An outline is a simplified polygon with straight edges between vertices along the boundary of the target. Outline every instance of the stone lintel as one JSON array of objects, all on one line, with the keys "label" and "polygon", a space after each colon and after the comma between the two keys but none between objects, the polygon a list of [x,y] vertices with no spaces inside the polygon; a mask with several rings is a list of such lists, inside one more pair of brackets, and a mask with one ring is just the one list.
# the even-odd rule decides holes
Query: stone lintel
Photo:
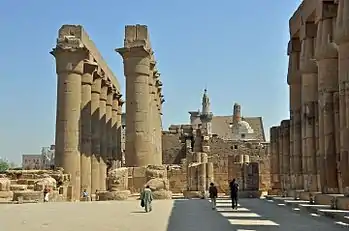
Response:
[{"label": "stone lintel", "polygon": [[288,45],[287,54],[290,55],[293,53],[300,52],[301,50],[301,43],[299,39],[297,38],[292,38],[288,43]]},{"label": "stone lintel", "polygon": [[127,59],[131,57],[145,57],[149,56],[150,58],[150,53],[151,53],[149,49],[144,46],[136,46],[132,47],[124,47],[116,49],[114,50],[118,53],[124,58],[122,59]]},{"label": "stone lintel", "polygon": [[315,22],[318,23],[319,21],[327,19],[336,17],[337,15],[337,7],[339,6],[332,1],[328,1],[328,0],[326,1],[318,1],[316,9],[316,15]]},{"label": "stone lintel", "polygon": [[303,40],[307,38],[312,38],[316,37],[317,33],[317,25],[313,22],[304,22],[301,27],[300,29],[300,33],[299,34],[300,40]]}]

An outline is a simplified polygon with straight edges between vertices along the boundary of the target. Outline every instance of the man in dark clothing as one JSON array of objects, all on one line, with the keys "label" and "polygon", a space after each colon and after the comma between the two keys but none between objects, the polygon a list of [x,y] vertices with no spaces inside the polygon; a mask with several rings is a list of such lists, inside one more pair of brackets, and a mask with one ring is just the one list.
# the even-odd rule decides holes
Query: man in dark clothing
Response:
[{"label": "man in dark clothing", "polygon": [[218,191],[215,185],[213,184],[215,183],[210,183],[209,192],[209,196],[211,200],[212,206],[213,211],[216,207],[216,200],[218,195]]},{"label": "man in dark clothing", "polygon": [[238,203],[238,191],[239,189],[235,179],[233,179],[230,183],[230,185],[229,183],[231,193],[232,207],[233,209],[237,209]]}]

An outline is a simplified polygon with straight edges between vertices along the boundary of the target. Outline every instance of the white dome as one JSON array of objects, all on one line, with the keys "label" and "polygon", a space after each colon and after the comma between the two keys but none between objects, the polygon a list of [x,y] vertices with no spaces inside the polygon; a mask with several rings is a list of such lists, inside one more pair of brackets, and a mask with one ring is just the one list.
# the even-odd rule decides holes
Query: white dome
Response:
[{"label": "white dome", "polygon": [[240,133],[254,133],[253,129],[251,127],[248,122],[244,121],[239,121],[238,124],[239,129]]}]

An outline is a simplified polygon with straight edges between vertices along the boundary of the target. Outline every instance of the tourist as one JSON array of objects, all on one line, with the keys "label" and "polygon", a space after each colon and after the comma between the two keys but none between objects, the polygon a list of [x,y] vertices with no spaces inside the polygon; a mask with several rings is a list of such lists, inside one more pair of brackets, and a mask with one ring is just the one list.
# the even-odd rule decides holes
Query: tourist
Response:
[{"label": "tourist", "polygon": [[89,195],[86,189],[85,188],[82,194],[83,199],[84,201],[88,201],[89,199]]},{"label": "tourist", "polygon": [[145,208],[145,212],[149,212],[152,211],[152,203],[151,205],[153,198],[153,194],[148,184],[141,194],[141,206]]},{"label": "tourist", "polygon": [[233,209],[237,209],[238,205],[238,192],[239,188],[238,184],[237,184],[235,179],[234,179],[230,182],[229,187],[230,185],[230,192],[232,203],[232,207]]},{"label": "tourist", "polygon": [[44,202],[48,202],[49,200],[49,191],[50,191],[48,187],[46,185],[43,192],[44,196]]},{"label": "tourist", "polygon": [[217,187],[213,184],[215,183],[210,183],[209,192],[209,196],[211,200],[212,206],[213,211],[216,207],[216,200],[218,196],[218,192]]}]

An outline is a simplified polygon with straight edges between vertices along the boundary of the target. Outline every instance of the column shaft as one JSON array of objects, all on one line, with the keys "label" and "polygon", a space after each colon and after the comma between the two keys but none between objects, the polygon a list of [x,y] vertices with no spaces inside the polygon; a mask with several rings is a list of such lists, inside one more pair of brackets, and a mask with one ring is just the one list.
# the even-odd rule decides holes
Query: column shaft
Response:
[{"label": "column shaft", "polygon": [[119,100],[119,96],[121,96],[117,93],[114,93],[113,97],[112,116],[112,157],[114,165],[115,167],[116,162],[118,159],[118,114]]},{"label": "column shaft", "polygon": [[341,148],[340,155],[340,169],[343,189],[344,193],[349,195],[349,170],[348,172],[349,164],[349,122],[348,124],[349,116],[349,78],[348,80],[349,72],[349,35],[348,31],[349,25],[349,2],[344,0],[339,0],[336,22],[335,33],[335,41],[338,46],[338,66],[339,72],[338,76],[339,86],[339,101],[340,123],[340,144]]},{"label": "column shaft", "polygon": [[124,57],[124,65],[126,80],[126,115],[127,113],[126,122],[126,154],[126,162],[127,166],[146,166],[153,163],[153,158],[151,152],[151,136],[149,135],[151,131],[149,120],[149,95],[148,84],[150,65],[150,51],[143,47],[134,47],[130,48],[122,48],[117,50]]},{"label": "column shaft", "polygon": [[81,90],[81,80],[83,72],[84,59],[86,56],[85,50],[79,49],[72,51],[67,51],[56,47],[52,53],[56,58],[56,62],[58,78],[57,103],[56,134],[56,149],[55,153],[56,157],[56,166],[63,167],[65,172],[71,175],[71,184],[73,188],[72,199],[75,200],[79,200],[80,196],[80,151],[79,146],[80,142],[80,124]]},{"label": "column shaft", "polygon": [[81,141],[80,139],[81,145],[81,187],[80,192],[86,189],[89,194],[91,194],[91,156],[92,152],[91,133],[91,119],[92,121],[91,112],[91,97],[93,77],[92,75],[96,68],[96,65],[88,63],[85,63],[84,68],[84,73],[82,77],[81,105]]},{"label": "column shaft", "polygon": [[316,37],[317,29],[315,24],[306,22],[302,27],[300,35],[301,39],[301,48],[300,70],[302,74],[301,82],[302,84],[302,140],[303,168],[306,172],[304,175],[304,186],[306,191],[318,191],[317,179],[316,152],[317,154],[316,145],[316,139],[315,130],[316,132],[315,118],[316,102],[318,101],[317,86],[317,67],[314,58],[314,38]]},{"label": "column shaft", "polygon": [[107,97],[108,87],[107,83],[104,79],[102,82],[100,98],[100,111],[99,115],[100,131],[100,157],[101,155],[99,169],[100,186],[100,190],[106,190],[106,186],[107,166],[108,145],[107,138],[106,123],[107,101]]},{"label": "column shaft", "polygon": [[91,96],[91,116],[92,120],[91,121],[92,141],[92,145],[91,168],[91,189],[92,193],[94,193],[100,189],[100,158],[101,160],[100,151],[100,137],[101,139],[100,132],[100,103],[101,83],[102,79],[98,74],[94,74],[94,78],[92,87]]},{"label": "column shaft", "polygon": [[107,97],[106,110],[106,129],[107,149],[107,159],[106,157],[108,169],[112,167],[111,165],[112,163],[113,142],[112,124],[113,104],[113,97],[114,93],[112,88],[110,87],[108,87]]},{"label": "column shaft", "polygon": [[124,161],[123,153],[125,148],[125,141],[122,141],[122,130],[123,132],[122,123],[122,110],[123,100],[122,102],[120,98],[118,103],[117,126],[117,160],[119,160],[121,164],[125,164]]}]

